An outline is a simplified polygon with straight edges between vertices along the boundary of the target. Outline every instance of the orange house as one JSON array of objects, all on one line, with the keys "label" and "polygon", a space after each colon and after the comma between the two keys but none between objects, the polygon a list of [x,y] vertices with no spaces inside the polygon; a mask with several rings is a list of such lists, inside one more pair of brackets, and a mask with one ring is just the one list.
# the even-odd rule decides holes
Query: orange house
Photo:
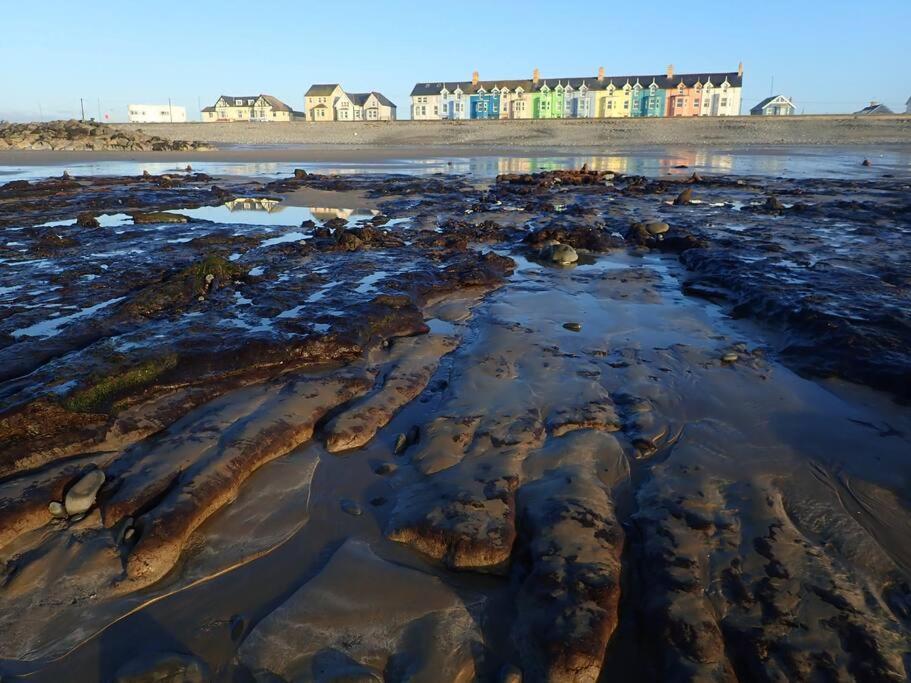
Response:
[{"label": "orange house", "polygon": [[689,84],[682,76],[675,80],[673,65],[668,65],[664,87],[667,99],[666,106],[666,117],[676,117],[699,116],[702,84],[697,81]]}]

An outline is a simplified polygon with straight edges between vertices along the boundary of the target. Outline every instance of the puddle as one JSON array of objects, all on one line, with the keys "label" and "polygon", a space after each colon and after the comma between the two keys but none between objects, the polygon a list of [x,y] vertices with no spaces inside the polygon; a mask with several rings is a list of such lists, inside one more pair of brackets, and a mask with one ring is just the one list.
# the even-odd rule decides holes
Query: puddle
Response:
[{"label": "puddle", "polygon": [[117,297],[78,311],[72,314],[42,321],[29,327],[16,330],[10,333],[13,338],[24,337],[49,337],[54,336],[60,333],[60,328],[75,320],[87,317],[92,315],[96,312],[116,303],[124,299],[126,297]]}]

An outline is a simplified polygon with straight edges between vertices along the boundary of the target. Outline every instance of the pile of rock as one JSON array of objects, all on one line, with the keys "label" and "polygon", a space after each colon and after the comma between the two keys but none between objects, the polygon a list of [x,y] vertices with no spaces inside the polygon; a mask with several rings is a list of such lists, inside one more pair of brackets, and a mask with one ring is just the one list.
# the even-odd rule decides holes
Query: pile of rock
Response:
[{"label": "pile of rock", "polygon": [[0,150],[105,151],[177,151],[208,150],[213,148],[202,143],[177,140],[170,140],[157,136],[145,134],[142,130],[128,131],[95,122],[84,122],[76,120],[60,120],[43,123],[0,123]]}]

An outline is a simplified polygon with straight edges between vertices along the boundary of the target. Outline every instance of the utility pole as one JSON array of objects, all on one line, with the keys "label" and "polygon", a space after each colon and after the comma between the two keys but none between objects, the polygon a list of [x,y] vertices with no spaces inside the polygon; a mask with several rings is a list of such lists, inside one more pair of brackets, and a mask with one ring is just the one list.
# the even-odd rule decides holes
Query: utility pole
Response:
[{"label": "utility pole", "polygon": [[200,96],[197,96],[197,108],[200,122],[202,122],[202,115],[201,100]]},{"label": "utility pole", "polygon": [[173,113],[172,108],[171,99],[169,96],[168,100],[169,108],[169,117],[170,123],[173,123]]},{"label": "utility pole", "polygon": [[80,98],[81,116],[81,121],[85,123],[85,117],[84,102],[83,98]]}]

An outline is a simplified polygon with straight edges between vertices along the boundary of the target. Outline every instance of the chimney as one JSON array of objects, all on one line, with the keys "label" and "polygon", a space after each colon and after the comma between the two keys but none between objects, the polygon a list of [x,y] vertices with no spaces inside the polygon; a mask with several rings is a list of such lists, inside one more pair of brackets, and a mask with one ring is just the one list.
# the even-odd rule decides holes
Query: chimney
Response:
[{"label": "chimney", "polygon": [[533,85],[537,85],[540,79],[539,69],[535,68],[533,72]]},{"label": "chimney", "polygon": [[478,71],[474,71],[472,75],[472,85],[477,85],[479,80],[479,73]]},{"label": "chimney", "polygon": [[604,80],[605,76],[605,70],[603,66],[599,67],[597,79],[600,83]]},{"label": "chimney", "polygon": [[672,79],[674,75],[674,68],[673,64],[669,64],[667,68],[666,74],[668,79]]},{"label": "chimney", "polygon": [[743,76],[743,70],[744,72],[742,60],[738,66],[738,76],[741,77]]}]

